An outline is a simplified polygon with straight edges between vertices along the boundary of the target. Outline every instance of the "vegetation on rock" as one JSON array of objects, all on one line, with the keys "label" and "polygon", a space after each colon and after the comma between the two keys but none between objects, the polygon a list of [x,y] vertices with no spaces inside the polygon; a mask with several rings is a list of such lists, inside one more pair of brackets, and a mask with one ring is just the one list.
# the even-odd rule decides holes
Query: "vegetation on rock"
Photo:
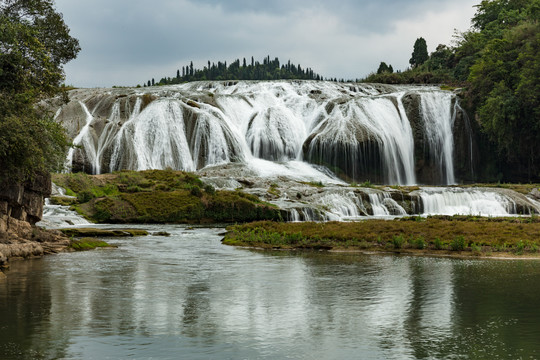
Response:
[{"label": "vegetation on rock", "polygon": [[94,237],[124,237],[145,236],[149,234],[146,230],[136,229],[107,229],[85,228],[66,228],[59,231],[70,237],[87,237],[85,238]]},{"label": "vegetation on rock", "polygon": [[76,240],[72,240],[71,244],[70,244],[69,248],[74,250],[77,251],[84,251],[99,248],[115,247],[102,240],[98,240],[93,238],[90,238],[86,237],[88,238],[83,238]]},{"label": "vegetation on rock", "polygon": [[93,221],[107,223],[175,223],[208,222],[239,222],[261,220],[281,220],[280,210],[270,204],[264,203],[254,196],[240,191],[216,191],[211,185],[206,185],[196,176],[187,172],[168,170],[148,170],[139,172],[125,171],[108,174],[92,176],[83,173],[63,174],[53,174],[53,181],[67,190],[67,192],[77,197],[77,203],[72,205],[76,210]]}]

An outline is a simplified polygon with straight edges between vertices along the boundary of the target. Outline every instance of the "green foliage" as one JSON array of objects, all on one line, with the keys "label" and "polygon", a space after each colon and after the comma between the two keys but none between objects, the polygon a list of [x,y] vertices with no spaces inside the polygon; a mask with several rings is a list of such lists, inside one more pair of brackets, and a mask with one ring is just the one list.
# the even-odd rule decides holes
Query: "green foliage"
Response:
[{"label": "green foliage", "polygon": [[68,143],[62,128],[52,118],[42,106],[35,106],[39,101],[54,95],[62,90],[60,85],[63,80],[63,65],[76,57],[79,50],[78,41],[69,35],[69,30],[63,21],[61,15],[55,11],[52,0],[36,0],[32,1],[14,0],[5,0],[0,5],[0,164],[0,176],[20,180],[31,177],[36,171],[45,171],[56,170],[61,166]]},{"label": "green foliage", "polygon": [[[496,146],[499,154],[510,163],[514,164],[514,171],[526,171],[526,177],[530,180],[540,177],[540,157],[538,153],[538,143],[540,139],[540,28],[538,12],[534,15],[527,15],[534,5],[539,6],[540,1],[533,0],[521,9],[511,9],[502,11],[497,19],[485,23],[493,17],[491,7],[499,8],[502,2],[496,1],[482,5],[487,13],[478,15],[478,25],[486,35],[485,45],[478,59],[471,67],[469,79],[471,84],[469,95],[477,110],[478,119],[485,133]],[[501,22],[500,17],[509,18],[508,22]]]},{"label": "green foliage", "polygon": [[[239,59],[235,60],[231,64],[227,66],[227,62],[210,63],[202,69],[195,69],[192,62],[188,65],[182,68],[182,74],[178,69],[175,77],[164,77],[155,85],[161,85],[176,84],[193,81],[214,80],[269,80],[292,79],[317,80],[322,80],[322,77],[309,68],[303,68],[300,64],[296,65],[289,61],[285,64],[281,64],[278,58],[271,60],[269,55],[261,63],[253,59],[249,65],[245,60],[241,63]],[[152,81],[148,81],[148,86],[154,86],[153,78]]]},{"label": "green foliage", "polygon": [[89,237],[85,238],[82,238],[78,240],[72,240],[72,241],[69,247],[74,250],[77,251],[83,251],[95,249],[97,248],[112,247],[112,245],[110,245],[104,241],[100,240],[97,240],[93,238],[87,238]]},{"label": "green foliage", "polygon": [[394,73],[393,68],[391,65],[387,65],[385,62],[381,62],[377,71],[377,74],[386,73]]},{"label": "green foliage", "polygon": [[[427,252],[438,251],[450,248],[451,250],[460,251],[460,255],[486,255],[493,251],[507,252],[519,246],[518,239],[522,239],[526,249],[535,252],[540,244],[540,223],[528,223],[526,219],[454,217],[430,217],[421,222],[394,220],[372,220],[357,222],[336,222],[316,223],[304,222],[290,223],[263,221],[228,227],[228,232],[223,242],[227,244],[266,247],[295,248],[341,248],[380,251],[399,249],[401,253],[408,253],[405,238],[409,238],[411,247]],[[471,252],[462,253],[466,245],[465,234],[470,241]],[[433,247],[428,247],[424,238],[434,239]],[[444,241],[440,239],[454,239]],[[445,246],[450,242],[450,247]]]},{"label": "green foliage", "polygon": [[417,249],[422,249],[426,248],[426,243],[423,237],[421,236],[415,240],[414,244]]},{"label": "green foliage", "polygon": [[409,61],[412,67],[416,67],[423,64],[424,63],[428,60],[429,56],[428,57],[427,45],[426,41],[424,38],[420,37],[421,38],[417,38],[414,44],[413,52]]},{"label": "green foliage", "polygon": [[120,223],[133,222],[171,223],[192,222],[230,222],[268,219],[281,220],[280,211],[272,205],[261,202],[256,196],[237,191],[217,191],[210,185],[205,185],[195,174],[179,171],[169,170],[125,171],[97,176],[93,176],[82,173],[66,174],[53,174],[53,181],[76,195],[78,204],[73,206],[86,216],[98,222]]},{"label": "green foliage", "polygon": [[405,242],[403,235],[396,235],[398,236],[393,236],[392,241],[393,247],[396,249],[401,249],[403,246]]},{"label": "green foliage", "polygon": [[464,236],[460,235],[458,235],[451,241],[450,245],[450,249],[453,251],[463,251],[465,248],[465,240]]},{"label": "green foliage", "polygon": [[434,246],[436,250],[441,250],[443,247],[441,239],[438,237],[436,237],[434,241]]}]

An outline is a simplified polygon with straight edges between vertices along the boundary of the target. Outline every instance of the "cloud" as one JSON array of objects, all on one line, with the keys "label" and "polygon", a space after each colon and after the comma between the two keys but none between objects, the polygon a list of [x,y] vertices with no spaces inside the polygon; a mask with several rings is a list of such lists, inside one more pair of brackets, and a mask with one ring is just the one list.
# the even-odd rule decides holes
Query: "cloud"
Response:
[{"label": "cloud", "polygon": [[431,52],[438,43],[449,43],[454,28],[465,30],[473,13],[474,0],[412,0],[364,1],[346,0],[331,2],[319,0],[284,0],[268,1],[232,0],[228,1],[208,0],[155,0],[151,2],[140,0],[57,0],[57,9],[62,13],[74,36],[80,39],[82,50],[78,58],[66,66],[67,83],[80,86],[136,85],[153,77],[174,76],[177,70],[193,61],[197,68],[206,65],[207,61],[232,61],[253,56],[261,62],[264,56],[279,57],[282,62],[289,60],[310,67],[324,76],[343,78],[359,78],[376,69],[380,60],[391,64],[396,68],[406,68],[415,38],[424,36]]}]

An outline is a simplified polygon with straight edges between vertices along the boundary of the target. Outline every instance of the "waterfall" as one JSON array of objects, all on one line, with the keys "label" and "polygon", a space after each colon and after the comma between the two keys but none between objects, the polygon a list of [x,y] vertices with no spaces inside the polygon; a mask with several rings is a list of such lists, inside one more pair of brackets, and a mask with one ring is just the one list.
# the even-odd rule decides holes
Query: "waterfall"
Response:
[{"label": "waterfall", "polygon": [[500,216],[517,215],[517,210],[515,201],[511,198],[497,192],[474,189],[446,188],[422,188],[420,195],[424,209],[423,214],[429,215],[433,214],[454,215],[458,214],[465,215]]},{"label": "waterfall", "polygon": [[[242,81],[229,83],[202,82],[140,90],[114,89],[102,92],[78,90],[74,95],[86,117],[86,124],[73,140],[74,144],[82,146],[85,157],[83,167],[95,173],[125,169],[141,170],[170,168],[191,171],[211,166],[239,163],[254,167],[259,159],[282,163],[298,161],[325,166],[346,181],[409,185],[416,183],[415,138],[411,122],[420,122],[426,142],[428,156],[435,159],[432,172],[438,173],[444,184],[451,184],[456,181],[453,168],[453,140],[452,127],[455,120],[456,99],[452,93],[425,87],[354,84],[342,84],[330,82],[295,81],[253,82]],[[411,93],[418,97],[418,105],[404,104],[403,96]],[[410,119],[410,105],[421,109],[417,119]],[[66,161],[73,165],[75,149],[71,149]],[[70,122],[67,112],[61,119],[65,122]]]},{"label": "waterfall", "polygon": [[38,226],[42,226],[48,228],[62,228],[75,225],[89,225],[89,222],[74,211],[70,210],[69,206],[57,205],[51,204],[49,199],[45,199],[45,202],[43,210],[43,216],[41,221],[37,223]]},{"label": "waterfall", "polygon": [[455,184],[453,164],[453,134],[452,129],[457,111],[452,107],[453,94],[449,93],[439,93],[427,92],[421,96],[421,113],[423,118],[425,129],[425,136],[429,145],[429,153],[430,157],[434,158],[442,179],[445,185]]},{"label": "waterfall", "polygon": [[[73,140],[73,146],[82,146],[88,159],[90,165],[91,173],[96,174],[96,170],[93,166],[95,165],[95,161],[97,157],[94,143],[90,133],[91,129],[91,125],[94,118],[83,101],[78,101],[79,104],[84,112],[86,116],[85,124]],[[71,147],[68,151],[65,166],[67,169],[71,169],[73,162],[73,158],[75,150],[75,147]],[[57,112],[57,117],[59,114]]]}]

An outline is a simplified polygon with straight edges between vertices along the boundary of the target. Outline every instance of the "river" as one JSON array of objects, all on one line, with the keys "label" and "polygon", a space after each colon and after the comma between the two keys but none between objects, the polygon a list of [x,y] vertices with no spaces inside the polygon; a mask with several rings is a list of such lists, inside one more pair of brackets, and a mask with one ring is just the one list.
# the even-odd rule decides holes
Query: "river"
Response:
[{"label": "river", "polygon": [[391,359],[540,359],[540,262],[532,260],[493,260],[301,252],[258,251],[225,246],[220,243],[222,228],[196,228],[162,225],[143,227],[152,231],[167,231],[172,235],[108,240],[119,248],[75,253],[65,253],[27,261],[13,261],[6,279],[0,281],[0,359],[6,359]]}]

